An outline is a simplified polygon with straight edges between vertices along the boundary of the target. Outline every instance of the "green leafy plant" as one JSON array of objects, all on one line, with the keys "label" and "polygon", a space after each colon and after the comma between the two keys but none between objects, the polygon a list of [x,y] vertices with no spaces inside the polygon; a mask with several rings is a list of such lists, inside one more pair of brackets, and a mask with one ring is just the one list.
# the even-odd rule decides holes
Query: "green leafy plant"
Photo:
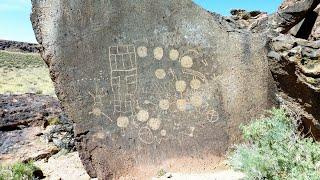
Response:
[{"label": "green leafy plant", "polygon": [[35,179],[34,175],[36,171],[40,170],[31,162],[27,163],[22,163],[18,162],[10,166],[0,166],[0,180],[29,180]]},{"label": "green leafy plant", "polygon": [[270,117],[259,119],[246,126],[241,126],[241,128],[245,142],[245,144],[237,145],[234,150],[229,156],[229,163],[231,167],[246,174],[246,179],[262,179],[289,180],[293,179],[302,180],[306,179],[311,180],[316,180],[320,179],[320,143],[316,142],[311,138],[304,137],[299,133],[296,121],[286,115],[286,112],[282,109],[272,109]]}]

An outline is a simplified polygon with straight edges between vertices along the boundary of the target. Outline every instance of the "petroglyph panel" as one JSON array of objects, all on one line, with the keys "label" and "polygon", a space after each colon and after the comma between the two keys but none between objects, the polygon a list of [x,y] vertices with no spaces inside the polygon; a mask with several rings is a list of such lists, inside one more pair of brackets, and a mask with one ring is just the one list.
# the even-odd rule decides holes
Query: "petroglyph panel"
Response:
[{"label": "petroglyph panel", "polygon": [[[190,158],[203,169],[212,162],[200,162],[210,156],[224,154],[229,145],[238,139],[240,133],[238,128],[240,124],[258,116],[273,104],[272,86],[269,80],[270,76],[265,58],[264,39],[241,31],[233,32],[224,20],[217,15],[209,13],[198,7],[188,0],[141,0],[137,1],[113,0],[71,0],[67,1],[57,0],[33,0],[33,22],[39,42],[44,48],[43,56],[50,67],[52,77],[55,81],[56,92],[69,117],[76,123],[75,130],[76,144],[86,168],[91,176],[97,176],[101,179],[118,179],[137,170],[138,172],[145,170],[156,174],[148,168],[154,165],[158,171],[167,160],[177,161],[185,167],[191,164],[178,160]],[[141,176],[127,179],[142,179],[147,176]]]}]

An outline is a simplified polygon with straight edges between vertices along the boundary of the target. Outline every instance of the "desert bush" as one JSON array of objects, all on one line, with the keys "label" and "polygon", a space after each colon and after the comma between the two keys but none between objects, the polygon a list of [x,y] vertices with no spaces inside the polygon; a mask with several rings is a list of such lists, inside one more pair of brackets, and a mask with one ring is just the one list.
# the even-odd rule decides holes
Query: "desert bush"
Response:
[{"label": "desert bush", "polygon": [[272,109],[269,117],[256,120],[245,126],[241,126],[243,137],[245,142],[243,144],[235,146],[235,149],[230,153],[228,161],[231,167],[246,174],[246,179],[261,179],[290,180],[294,179],[301,180],[320,180],[320,143],[315,141],[311,138],[306,138],[300,133],[299,133],[296,120],[287,116],[285,111],[281,109]]},{"label": "desert bush", "polygon": [[26,163],[27,164],[18,162],[10,166],[0,166],[0,180],[31,180],[36,179],[34,175],[35,175],[35,172],[39,170],[32,162]]}]

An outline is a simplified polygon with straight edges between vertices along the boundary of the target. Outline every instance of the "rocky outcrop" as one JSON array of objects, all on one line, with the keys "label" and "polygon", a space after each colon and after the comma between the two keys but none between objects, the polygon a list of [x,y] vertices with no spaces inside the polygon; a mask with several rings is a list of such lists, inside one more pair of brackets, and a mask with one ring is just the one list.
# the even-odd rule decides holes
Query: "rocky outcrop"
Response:
[{"label": "rocky outcrop", "polygon": [[32,20],[38,41],[44,48],[42,55],[50,68],[52,78],[55,82],[57,94],[70,118],[76,122],[75,131],[76,145],[82,160],[91,177],[97,176],[101,179],[123,178],[134,179],[146,179],[150,174],[154,175],[164,164],[168,164],[168,171],[178,164],[185,169],[198,170],[210,169],[207,165],[213,163],[215,157],[225,153],[228,147],[239,139],[239,125],[259,116],[271,107],[277,105],[274,94],[275,88],[268,66],[265,48],[266,39],[265,34],[252,34],[245,30],[233,28],[223,17],[205,11],[188,0],[144,0],[138,1],[114,0],[91,1],[33,0]]},{"label": "rocky outcrop", "polygon": [[301,118],[302,126],[303,131],[316,139],[320,139],[320,82],[320,42],[317,38],[317,30],[319,27],[316,20],[319,16],[317,6],[320,1],[285,1],[274,16],[283,17],[285,23],[279,23],[277,27],[271,25],[271,31],[277,31],[281,29],[280,34],[270,34],[269,53],[269,67],[277,84],[280,93],[279,95],[282,99],[282,103]]},{"label": "rocky outcrop", "polygon": [[0,50],[13,51],[23,52],[38,53],[40,52],[40,48],[39,44],[28,43],[24,42],[11,41],[5,40],[0,40]]},{"label": "rocky outcrop", "polygon": [[21,95],[0,95],[0,161],[2,165],[15,163],[16,161],[25,162],[32,160],[34,161],[48,158],[62,149],[73,150],[74,148],[73,127],[73,123],[68,120],[62,111],[59,102],[55,98],[48,96],[44,96],[32,94],[25,94]]}]

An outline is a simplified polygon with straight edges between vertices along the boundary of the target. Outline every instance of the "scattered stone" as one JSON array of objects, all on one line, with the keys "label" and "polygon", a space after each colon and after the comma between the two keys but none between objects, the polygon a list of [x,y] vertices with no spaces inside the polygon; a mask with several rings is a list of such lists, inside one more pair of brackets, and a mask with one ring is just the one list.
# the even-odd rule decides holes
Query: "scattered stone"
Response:
[{"label": "scattered stone", "polygon": [[51,157],[47,160],[43,160],[35,162],[35,165],[40,168],[43,172],[45,179],[50,180],[59,180],[57,179],[68,180],[76,179],[79,180],[89,180],[91,179],[89,175],[86,172],[83,166],[79,157],[79,155],[76,151],[71,153],[61,154],[57,154]]},{"label": "scattered stone", "polygon": [[27,162],[31,160],[36,160],[46,158],[58,152],[60,150],[52,144],[48,144],[39,140],[41,139],[36,135],[43,130],[41,127],[28,127],[30,128],[25,128],[21,130],[10,131],[6,132],[0,132],[0,160],[1,164],[12,164],[16,162]]}]

